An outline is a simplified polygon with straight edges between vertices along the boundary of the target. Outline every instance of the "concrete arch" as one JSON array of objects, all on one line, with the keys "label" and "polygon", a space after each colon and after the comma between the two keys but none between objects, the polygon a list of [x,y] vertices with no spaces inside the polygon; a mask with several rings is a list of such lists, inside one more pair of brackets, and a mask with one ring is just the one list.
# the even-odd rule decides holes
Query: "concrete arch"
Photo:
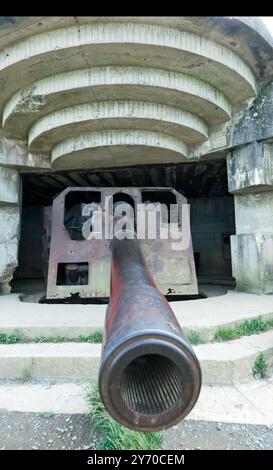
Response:
[{"label": "concrete arch", "polygon": [[53,169],[66,168],[84,168],[100,166],[121,166],[125,162],[129,165],[140,162],[145,163],[171,161],[182,161],[187,159],[188,149],[185,144],[174,137],[155,132],[145,131],[125,130],[110,130],[99,132],[94,132],[82,134],[64,141],[53,148],[51,157]]},{"label": "concrete arch", "polygon": [[242,59],[229,49],[213,41],[189,32],[165,26],[131,23],[100,23],[82,25],[50,31],[27,38],[2,50],[0,54],[0,79],[2,80],[3,92],[1,96],[0,107],[18,88],[18,79],[22,87],[28,86],[34,81],[53,74],[57,67],[63,71],[81,68],[88,66],[112,64],[124,65],[124,60],[127,65],[148,65],[154,67],[162,66],[168,70],[186,72],[192,76],[199,77],[214,86],[221,91],[233,102],[238,100],[238,91],[240,87],[240,99],[244,100],[255,95],[255,76],[249,67]]},{"label": "concrete arch", "polygon": [[42,152],[48,153],[59,142],[71,136],[88,131],[93,131],[111,129],[122,129],[127,127],[129,129],[150,130],[174,136],[179,140],[183,140],[186,144],[193,145],[206,140],[208,136],[208,128],[205,122],[197,116],[193,114],[174,107],[153,103],[148,103],[141,101],[107,101],[95,103],[79,105],[72,107],[65,108],[45,116],[36,122],[30,130],[28,142],[29,148],[32,152],[39,148]]},{"label": "concrete arch", "polygon": [[106,66],[108,67],[96,67],[57,74],[33,83],[31,87],[19,90],[8,101],[3,112],[3,126],[7,132],[12,133],[22,139],[26,137],[28,128],[34,124],[38,114],[40,118],[61,108],[94,101],[121,100],[141,100],[175,106],[189,112],[194,109],[194,113],[206,120],[210,126],[228,120],[231,115],[231,104],[224,94],[207,83],[191,76],[181,73],[146,67]]}]

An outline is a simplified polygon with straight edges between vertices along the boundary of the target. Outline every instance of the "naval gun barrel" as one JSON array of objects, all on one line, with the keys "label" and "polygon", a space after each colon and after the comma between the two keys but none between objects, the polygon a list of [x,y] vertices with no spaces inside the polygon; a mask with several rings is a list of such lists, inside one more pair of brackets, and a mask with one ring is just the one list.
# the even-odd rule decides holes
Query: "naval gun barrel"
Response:
[{"label": "naval gun barrel", "polygon": [[109,414],[118,422],[132,429],[140,431],[156,431],[174,425],[186,416],[194,406],[198,398],[201,386],[201,372],[198,360],[190,344],[186,339],[171,307],[164,295],[159,291],[143,257],[139,242],[134,235],[134,238],[112,239],[111,244],[112,263],[111,268],[111,297],[107,308],[99,380],[99,387],[102,400]]}]

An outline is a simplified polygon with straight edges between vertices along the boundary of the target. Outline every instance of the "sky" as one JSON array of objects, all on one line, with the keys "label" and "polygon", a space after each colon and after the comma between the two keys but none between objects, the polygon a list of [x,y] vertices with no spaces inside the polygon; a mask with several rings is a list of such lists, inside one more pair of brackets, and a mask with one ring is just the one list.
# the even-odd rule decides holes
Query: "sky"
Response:
[{"label": "sky", "polygon": [[267,27],[273,36],[273,16],[271,17],[267,16],[269,17],[260,17],[265,23]]}]

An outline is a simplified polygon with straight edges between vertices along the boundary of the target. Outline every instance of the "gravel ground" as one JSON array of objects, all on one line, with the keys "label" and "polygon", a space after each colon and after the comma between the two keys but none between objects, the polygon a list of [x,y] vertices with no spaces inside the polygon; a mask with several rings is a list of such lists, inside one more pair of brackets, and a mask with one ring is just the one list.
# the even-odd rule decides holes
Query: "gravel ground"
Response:
[{"label": "gravel ground", "polygon": [[193,421],[187,420],[165,431],[166,448],[180,450],[192,449],[199,450],[248,450],[255,449],[259,450],[268,449],[273,449],[273,426],[252,425],[240,424],[207,422],[205,421]]},{"label": "gravel ground", "polygon": [[32,413],[10,412],[0,411],[0,450],[23,450],[52,449],[56,450],[73,449],[88,449],[92,446],[96,446],[96,439],[92,432],[89,417],[82,415],[69,415],[61,414],[51,415]]},{"label": "gravel ground", "polygon": [[[92,431],[89,418],[84,415],[71,415],[59,414],[53,415],[0,411],[0,450],[49,449],[55,450],[62,449],[96,449],[97,441],[96,437]],[[170,450],[203,449],[273,449],[273,426],[265,426],[218,423],[187,420],[165,432],[165,448]]]}]

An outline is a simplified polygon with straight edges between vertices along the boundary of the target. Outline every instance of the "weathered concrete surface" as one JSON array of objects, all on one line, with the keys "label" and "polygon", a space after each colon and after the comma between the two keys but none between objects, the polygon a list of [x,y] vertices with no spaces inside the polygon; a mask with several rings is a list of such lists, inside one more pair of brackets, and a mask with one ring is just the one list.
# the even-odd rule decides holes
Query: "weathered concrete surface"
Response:
[{"label": "weathered concrete surface", "polygon": [[231,114],[231,105],[223,93],[215,89],[205,82],[185,74],[146,67],[107,66],[73,71],[54,75],[36,82],[30,87],[19,91],[13,95],[5,106],[3,113],[3,123],[6,133],[10,132],[19,138],[26,139],[28,130],[35,122],[39,112],[39,120],[45,115],[70,106],[95,102],[98,98],[102,101],[124,100],[128,101],[145,99],[146,103],[158,103],[176,107],[191,112],[196,107],[199,111],[198,115],[211,125],[227,120]]},{"label": "weathered concrete surface", "polygon": [[[246,384],[238,384],[234,386],[202,386],[200,395],[196,405],[186,420],[234,423],[273,425],[273,379],[267,380],[252,380]],[[89,407],[86,398],[87,382],[65,381],[32,381],[25,383],[7,381],[0,383],[0,409],[10,412],[27,412],[41,413],[46,412],[76,414],[89,412]]]},{"label": "weathered concrete surface", "polygon": [[11,290],[8,284],[12,277],[15,268],[18,262],[18,258],[17,254],[18,250],[20,215],[18,207],[6,206],[0,206],[0,222],[1,226],[0,235],[0,284],[3,293],[7,293]]},{"label": "weathered concrete surface", "polygon": [[48,153],[60,140],[64,140],[71,136],[71,133],[80,134],[85,132],[100,131],[116,129],[129,129],[150,130],[163,134],[166,132],[188,145],[192,144],[196,144],[207,139],[208,135],[208,128],[206,122],[194,114],[190,112],[178,109],[178,108],[155,103],[129,100],[131,101],[102,101],[98,103],[78,105],[62,109],[37,120],[30,130],[28,141],[30,150]]},{"label": "weathered concrete surface", "polygon": [[45,32],[58,28],[63,28],[71,26],[96,23],[99,21],[107,23],[111,22],[116,23],[125,23],[129,22],[133,23],[156,24],[174,27],[180,29],[202,35],[231,49],[235,48],[239,56],[245,58],[252,68],[257,67],[257,75],[259,80],[266,80],[271,73],[272,69],[272,59],[271,50],[273,42],[272,37],[265,25],[258,17],[190,17],[176,16],[168,17],[146,16],[140,17],[130,16],[124,17],[112,16],[98,17],[92,16],[62,17],[58,16],[50,17],[43,16],[39,17],[1,17],[0,26],[0,43],[2,48],[11,43],[21,40],[34,34]]},{"label": "weathered concrete surface", "polygon": [[266,191],[268,192],[263,192],[240,195],[235,195],[234,200],[235,207],[236,229],[236,234],[262,233],[273,234],[273,191]]},{"label": "weathered concrete surface", "polygon": [[236,279],[236,285],[238,290],[256,293],[273,293],[273,233],[245,233],[232,236],[231,239],[232,263],[232,270],[233,274]]},{"label": "weathered concrete surface", "polygon": [[[228,122],[233,112],[239,110],[255,97],[257,88],[273,73],[272,41],[261,22],[233,17],[49,17],[21,19],[14,17],[11,22],[4,17],[0,27],[0,77],[3,92],[0,97],[0,110],[3,114],[3,133],[10,139],[20,139],[28,144],[30,155],[18,160],[8,154],[1,160],[7,165],[36,166],[46,169],[51,155],[54,169],[89,168],[104,165],[114,166],[123,164],[173,162],[181,160],[185,157],[195,159],[211,152],[224,150],[227,146],[229,133]],[[132,132],[129,144],[125,139],[109,139],[101,145],[98,158],[87,158],[87,153],[93,149],[96,154],[99,148],[91,137],[80,152],[78,142],[82,133],[101,130],[100,141],[104,140],[104,129],[115,130],[121,134],[127,127],[135,132],[141,130],[157,132],[159,144],[154,146],[152,139],[146,139],[141,146]],[[132,101],[142,102],[142,112],[136,109],[129,115],[118,108],[129,107]],[[181,141],[180,145],[167,145],[170,134]],[[110,111],[113,100],[123,100],[122,106],[115,106],[112,115]],[[58,150],[66,144],[68,135],[71,147],[58,155]],[[67,158],[56,158],[72,153],[74,162],[69,162]],[[175,108],[171,114],[166,113],[166,106]],[[100,109],[103,101],[107,103],[102,113]]]},{"label": "weathered concrete surface", "polygon": [[41,378],[96,378],[100,360],[101,344],[79,343],[61,343],[57,344],[51,343],[33,343],[25,344],[8,345],[0,344],[0,378],[19,378],[23,376],[24,369],[29,371],[32,377]]},{"label": "weathered concrete surface", "polygon": [[234,149],[227,157],[228,180],[228,188],[230,193],[235,194],[244,194],[252,192],[256,193],[258,192],[272,190],[273,180],[273,144],[258,142],[254,141],[239,148]]},{"label": "weathered concrete surface", "polygon": [[[29,338],[40,336],[50,337],[55,336],[62,336],[73,339],[81,335],[86,335],[104,327],[105,313],[107,305],[49,304],[42,304],[31,302],[21,302],[18,294],[0,296],[0,332],[8,334],[16,333]],[[204,341],[211,341],[219,328],[232,327],[246,320],[259,318],[263,320],[273,318],[273,295],[255,295],[229,290],[226,294],[198,300],[180,301],[171,302],[172,308],[186,335],[191,331],[197,331]]]},{"label": "weathered concrete surface", "polygon": [[[273,205],[273,149],[272,144],[255,141],[232,151],[227,160],[229,191],[234,194],[236,236],[231,236],[232,272],[236,280],[237,289],[257,293],[273,293],[273,287]],[[246,137],[250,131],[250,140],[269,137],[263,123],[272,127],[269,115],[270,100],[259,97],[249,110],[252,115],[248,114],[244,116],[245,126],[241,132],[240,142],[248,142]],[[261,114],[258,113],[257,109],[261,109]]]},{"label": "weathered concrete surface", "polygon": [[18,206],[0,206],[0,220],[1,224],[0,237],[0,244],[5,243],[9,241],[17,241],[19,234],[20,214],[20,210]]},{"label": "weathered concrete surface", "polygon": [[272,80],[264,86],[260,91],[257,98],[253,101],[252,105],[244,110],[241,114],[240,118],[234,124],[230,133],[230,145],[238,145],[247,144],[255,141],[264,140],[271,138],[273,133],[272,131],[273,123],[273,82]]},{"label": "weathered concrete surface", "polygon": [[[9,295],[0,297],[0,332],[21,334],[31,338],[42,335],[47,337],[59,335],[74,338],[81,334],[88,335],[94,330],[103,328],[106,305],[53,305],[24,303],[20,302],[17,295]],[[24,369],[29,369],[34,377],[61,377],[88,378],[92,372],[95,378],[99,364],[101,344],[73,343],[53,344],[48,343],[5,345],[0,346],[0,367],[2,377],[21,377]],[[211,340],[219,327],[231,327],[248,319],[260,318],[265,320],[273,317],[273,296],[263,295],[253,295],[229,291],[226,295],[193,301],[181,302],[172,302],[172,307],[186,334],[190,331],[196,330],[204,340]],[[251,379],[252,369],[257,354],[261,351],[265,352],[271,361],[273,357],[273,330],[268,332],[225,343],[212,343],[196,346],[195,350],[201,362],[205,383],[221,383],[228,384],[240,382]]]},{"label": "weathered concrete surface", "polygon": [[[96,379],[100,362],[101,344],[67,342],[65,343],[23,343],[0,345],[0,378],[21,378],[26,369],[33,378],[67,378],[86,379],[91,378]],[[201,365],[203,384],[233,384],[248,381],[253,377],[253,368],[256,357],[261,351],[265,354],[271,366],[273,362],[273,330],[267,332],[224,343],[212,343],[195,346],[194,349]]]},{"label": "weathered concrete surface", "polygon": [[[239,100],[252,96],[255,88],[255,78],[250,68],[233,50],[203,37],[200,48],[200,38],[197,34],[161,25],[149,25],[148,29],[141,19],[137,22],[103,22],[97,19],[95,24],[78,25],[37,34],[30,39],[25,39],[3,49],[0,58],[0,68],[3,72],[3,91],[2,102],[10,96],[13,90],[20,87],[24,87],[39,78],[51,75],[58,56],[58,65],[60,72],[83,67],[92,66],[115,63],[115,65],[142,65],[144,55],[148,64],[155,67],[169,68],[172,61],[171,69],[179,71],[188,71],[191,66],[191,75],[204,79],[233,99],[238,102],[238,92],[242,93]],[[21,69],[20,77],[16,76],[16,71],[23,60],[26,66]],[[30,78],[27,73],[27,69],[31,66],[32,73]],[[217,76],[217,71],[222,74],[220,82]],[[227,89],[233,79],[233,86]]]},{"label": "weathered concrete surface", "polygon": [[50,159],[45,155],[38,154],[36,155],[28,152],[27,144],[26,142],[8,139],[0,136],[0,165],[3,165],[2,169],[4,170],[4,166],[16,169],[17,168],[22,169],[26,168],[31,170],[32,169],[38,170],[41,169],[50,169],[51,167]]},{"label": "weathered concrete surface", "polygon": [[194,348],[201,365],[203,379],[204,383],[219,384],[234,384],[249,381],[253,375],[253,368],[255,360],[259,353],[263,352],[267,358],[270,365],[273,365],[273,330],[264,333],[242,337],[239,339],[227,342],[219,343],[200,344]]},{"label": "weathered concrete surface", "polygon": [[231,120],[216,126],[211,126],[209,139],[203,143],[190,150],[190,157],[193,159],[198,158],[212,158],[215,156],[225,158],[226,152],[230,152],[228,159],[228,170],[230,174],[229,183],[229,188],[232,193],[244,191],[267,190],[272,182],[272,153],[273,121],[273,83],[272,76],[269,82],[261,85],[257,98],[242,106],[241,109],[233,113]]},{"label": "weathered concrete surface", "polygon": [[19,175],[17,171],[12,169],[6,168],[0,166],[0,205],[4,205],[11,204],[16,205],[20,204],[20,179]]},{"label": "weathered concrete surface", "polygon": [[75,414],[78,413],[88,413],[89,410],[86,398],[88,382],[71,381],[59,381],[53,384],[49,382],[33,383],[8,382],[0,384],[0,409],[4,409],[8,411],[33,412],[42,413],[42,412],[63,413]]},{"label": "weathered concrete surface", "polygon": [[21,187],[19,174],[16,170],[0,167],[0,292],[5,294],[10,292],[10,288],[9,283],[12,279],[13,273],[18,263],[18,245],[20,234],[20,211],[19,207],[21,195]]},{"label": "weathered concrete surface", "polygon": [[181,161],[185,161],[188,154],[188,147],[180,140],[168,135],[153,131],[127,130],[108,130],[100,132],[94,132],[82,134],[76,137],[72,137],[56,145],[52,151],[52,165],[54,169],[58,169],[93,168],[106,166],[118,166],[138,164],[157,163],[163,163]]},{"label": "weathered concrete surface", "polygon": [[12,279],[14,271],[18,263],[18,240],[14,240],[16,241],[11,241],[0,243],[0,291],[4,294],[8,294],[11,289],[9,284]]}]

